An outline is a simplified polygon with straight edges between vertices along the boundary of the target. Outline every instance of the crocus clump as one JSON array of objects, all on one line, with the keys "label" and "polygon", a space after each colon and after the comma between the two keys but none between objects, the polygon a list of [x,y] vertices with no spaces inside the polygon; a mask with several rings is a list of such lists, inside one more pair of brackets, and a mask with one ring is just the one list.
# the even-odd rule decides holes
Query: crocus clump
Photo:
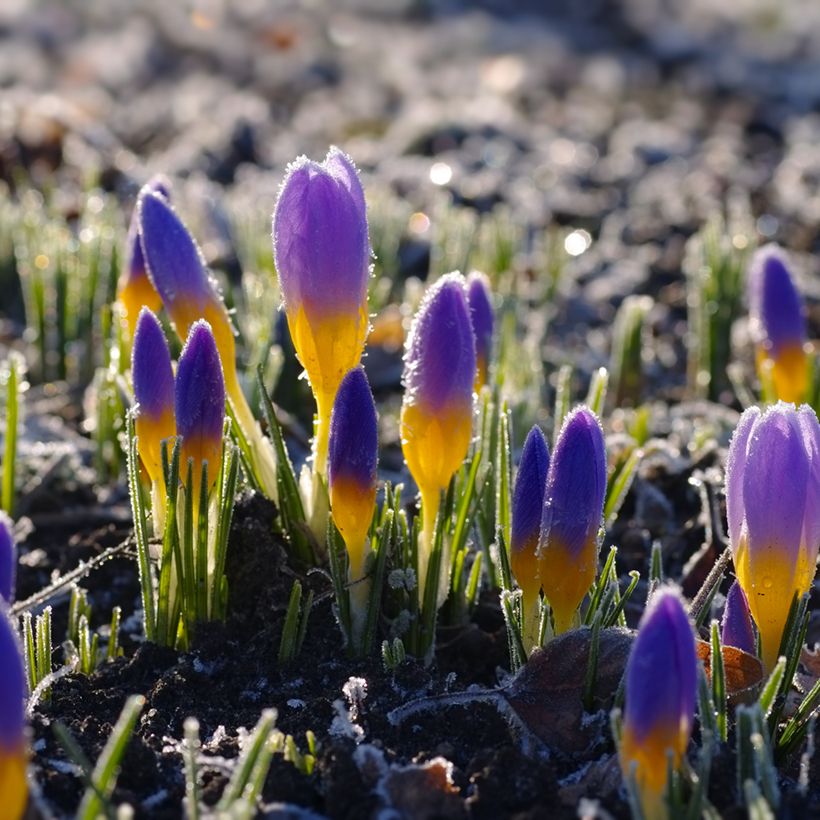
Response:
[{"label": "crocus clump", "polygon": [[203,469],[207,469],[207,487],[209,492],[215,483],[221,463],[226,399],[222,367],[214,336],[207,322],[200,320],[193,324],[179,359],[175,387],[175,411],[178,434],[181,440],[181,473],[184,478],[190,462],[192,469],[195,510],[198,502],[200,487],[200,479]]},{"label": "crocus clump", "polygon": [[28,790],[26,777],[27,755],[24,712],[25,678],[21,649],[15,632],[4,605],[0,604],[0,796],[2,800],[1,816],[10,820],[18,820],[23,816],[28,798]]},{"label": "crocus clump", "polygon": [[0,512],[0,600],[10,605],[13,600],[15,587],[17,556],[17,550],[12,530],[12,521],[4,514]]},{"label": "crocus clump", "polygon": [[809,361],[806,352],[806,322],[801,298],[788,267],[786,256],[777,245],[769,244],[758,250],[752,260],[749,276],[749,295],[752,332],[756,348],[756,359],[761,381],[771,380],[777,399],[789,402],[800,402],[806,398],[809,376]]},{"label": "crocus clump", "polygon": [[[138,208],[134,208],[126,240],[125,256],[122,273],[118,282],[117,299],[121,307],[128,326],[129,338],[133,339],[140,312],[144,306],[155,312],[161,307],[162,301],[149,277],[143,253],[140,235]],[[141,190],[140,197],[146,192],[152,192],[170,200],[170,189],[168,181],[163,176],[155,176]]]},{"label": "crocus clump", "polygon": [[467,282],[467,296],[475,339],[476,355],[476,367],[475,389],[478,393],[482,387],[487,384],[489,367],[492,350],[494,318],[490,285],[487,276],[475,270],[469,276]]},{"label": "crocus clump", "polygon": [[771,669],[775,664],[793,598],[807,593],[814,578],[820,538],[820,427],[815,412],[806,405],[799,408],[781,402],[765,411],[752,406],[743,413],[731,441],[726,470],[726,491],[728,527],[738,581],[746,594],[751,612],[760,634],[761,653],[765,668]]},{"label": "crocus clump", "polygon": [[423,593],[441,492],[445,490],[466,456],[472,433],[473,388],[476,368],[475,345],[463,278],[459,273],[451,273],[438,280],[428,292],[413,322],[407,344],[403,379],[405,390],[400,420],[402,448],[407,465],[421,492],[423,525],[419,549],[419,590]]},{"label": "crocus clump", "polygon": [[331,409],[342,378],[359,363],[368,331],[367,294],[370,251],[364,193],[352,159],[333,146],[321,164],[302,156],[290,165],[280,191],[273,216],[273,245],[276,268],[289,328],[297,355],[307,374],[317,405],[317,421],[314,445],[314,470],[320,475],[325,476]]},{"label": "crocus clump", "polygon": [[542,587],[551,607],[556,635],[571,628],[576,611],[593,582],[597,572],[599,539],[606,488],[606,455],[603,431],[596,415],[583,405],[570,413],[564,421],[555,446],[547,477],[539,546],[539,576]]},{"label": "crocus clump", "polygon": [[143,191],[138,204],[140,231],[144,255],[151,281],[159,294],[179,337],[185,340],[195,322],[203,318],[210,326],[223,365],[225,386],[237,422],[249,444],[249,453],[258,480],[269,497],[276,499],[277,489],[275,456],[270,441],[263,436],[242,392],[237,373],[234,331],[224,302],[207,273],[206,266],[196,243],[166,198],[154,191]]},{"label": "crocus clump", "polygon": [[754,627],[747,599],[742,587],[736,580],[732,585],[728,593],[721,623],[721,640],[723,645],[735,647],[749,654],[756,655],[756,641]]},{"label": "crocus clump", "polygon": [[669,815],[663,795],[667,789],[668,761],[671,753],[673,770],[679,768],[690,738],[693,724],[697,681],[697,660],[693,630],[680,598],[672,589],[663,589],[656,593],[642,617],[626,668],[624,725],[620,748],[620,763],[624,778],[633,783],[645,820],[661,820]]},{"label": "crocus clump", "polygon": [[538,425],[532,427],[526,438],[514,487],[511,512],[511,527],[510,560],[512,572],[522,592],[522,630],[525,641],[525,648],[528,652],[536,645],[540,611],[539,600],[541,585],[539,574],[538,547],[549,463],[549,453],[546,441]]},{"label": "crocus clump", "polygon": [[377,417],[375,404],[364,370],[358,367],[347,373],[339,387],[331,415],[328,464],[328,485],[333,519],[344,540],[348,556],[348,576],[354,632],[359,633],[366,622],[367,606],[370,586],[364,579],[366,558],[370,551],[367,535],[375,509],[378,450]]}]

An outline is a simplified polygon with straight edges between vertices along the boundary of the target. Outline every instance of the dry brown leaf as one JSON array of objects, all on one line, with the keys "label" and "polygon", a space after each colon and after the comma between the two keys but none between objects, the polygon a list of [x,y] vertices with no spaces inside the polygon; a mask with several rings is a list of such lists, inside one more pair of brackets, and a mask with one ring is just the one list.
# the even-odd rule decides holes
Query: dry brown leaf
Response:
[{"label": "dry brown leaf", "polygon": [[[731,704],[748,703],[754,700],[757,696],[764,677],[763,665],[758,658],[735,647],[724,645],[721,649],[725,675],[727,695]],[[703,662],[707,677],[711,678],[711,647],[708,642],[698,639],[696,645],[698,658]]]}]

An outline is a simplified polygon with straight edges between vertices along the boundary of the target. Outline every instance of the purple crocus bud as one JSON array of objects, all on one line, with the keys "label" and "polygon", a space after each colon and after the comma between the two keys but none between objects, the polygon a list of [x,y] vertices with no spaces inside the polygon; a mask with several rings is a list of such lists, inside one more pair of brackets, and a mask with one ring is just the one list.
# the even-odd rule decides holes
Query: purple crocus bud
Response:
[{"label": "purple crocus bud", "polygon": [[209,483],[212,487],[220,468],[225,411],[225,388],[219,354],[210,326],[204,321],[197,321],[193,325],[179,359],[175,387],[175,406],[178,435],[182,438],[181,455],[181,475],[186,476],[189,460],[193,460],[193,478],[195,491],[198,487],[203,464],[207,463]]},{"label": "purple crocus bud", "polygon": [[806,405],[799,410],[782,402],[762,412],[757,408],[750,408],[742,415],[730,444],[726,475],[727,513],[730,539],[738,581],[746,594],[751,612],[760,634],[761,652],[765,668],[774,667],[793,596],[806,594],[813,580],[820,537],[820,458],[820,430],[815,412]]},{"label": "purple crocus bud", "polygon": [[667,786],[668,756],[671,751],[673,768],[679,768],[690,738],[693,724],[697,683],[697,658],[693,630],[680,597],[672,589],[662,589],[656,593],[641,620],[626,668],[624,726],[620,751],[620,762],[624,777],[629,780],[634,776],[639,800],[644,816],[648,818],[666,817],[664,795]]},{"label": "purple crocus bud", "polygon": [[428,291],[411,327],[404,360],[404,396],[400,423],[402,448],[407,465],[418,486],[422,499],[423,525],[420,558],[421,586],[426,568],[441,491],[445,489],[465,458],[472,434],[473,386],[476,366],[474,337],[466,299],[464,279],[459,273],[452,273],[440,278]]},{"label": "purple crocus bud", "polygon": [[469,275],[467,282],[467,294],[476,348],[477,370],[475,384],[476,393],[487,383],[488,372],[492,349],[494,318],[490,284],[488,278],[482,273],[475,271]]},{"label": "purple crocus bud", "polygon": [[769,369],[777,398],[788,402],[800,402],[806,397],[809,379],[808,360],[805,349],[806,337],[806,324],[802,301],[789,271],[785,254],[776,244],[769,244],[759,249],[753,256],[749,273],[749,289],[750,311],[758,367],[761,372]]},{"label": "purple crocus bud", "polygon": [[[128,324],[130,339],[134,337],[135,328],[140,311],[144,306],[156,312],[162,304],[160,296],[156,291],[148,275],[141,244],[139,227],[138,208],[134,208],[127,236],[123,268],[118,284],[118,300],[122,306]],[[140,196],[147,192],[154,192],[166,199],[170,199],[170,184],[164,176],[156,175],[141,189]]]},{"label": "purple crocus bud", "polygon": [[25,678],[21,647],[4,605],[0,604],[0,792],[3,801],[2,816],[15,820],[22,817],[27,804],[28,790],[26,777],[27,759],[24,703],[25,695]]},{"label": "purple crocus bud", "polygon": [[131,356],[134,393],[137,410],[135,425],[140,457],[152,482],[164,485],[161,455],[162,441],[172,438],[176,432],[174,409],[175,395],[174,379],[169,348],[162,327],[153,312],[145,306],[141,311],[136,326]]},{"label": "purple crocus bud", "polygon": [[721,640],[724,645],[737,648],[752,655],[756,655],[756,642],[754,628],[745,592],[736,580],[732,585],[727,596],[721,627]]},{"label": "purple crocus bud", "polygon": [[543,589],[552,609],[556,635],[570,629],[576,611],[595,578],[598,560],[598,534],[601,526],[607,478],[607,465],[604,436],[598,417],[585,406],[579,406],[567,416],[560,431],[548,472],[539,548],[539,575]]},{"label": "purple crocus bud", "polygon": [[273,242],[275,262],[290,332],[299,359],[305,369],[317,402],[316,469],[324,474],[329,418],[336,392],[344,375],[359,363],[368,328],[367,298],[370,252],[364,193],[352,159],[333,146],[322,163],[301,156],[288,167],[273,215]]},{"label": "purple crocus bud", "polygon": [[541,587],[539,572],[538,549],[546,483],[549,465],[549,453],[546,441],[540,428],[535,424],[529,432],[524,445],[513,492],[511,522],[510,563],[513,574],[522,592],[524,632],[530,644],[537,640],[534,632],[537,628],[539,595]]},{"label": "purple crocus bud", "polygon": [[15,589],[17,558],[17,549],[13,534],[12,521],[4,514],[0,513],[0,599],[10,605],[13,601]]}]

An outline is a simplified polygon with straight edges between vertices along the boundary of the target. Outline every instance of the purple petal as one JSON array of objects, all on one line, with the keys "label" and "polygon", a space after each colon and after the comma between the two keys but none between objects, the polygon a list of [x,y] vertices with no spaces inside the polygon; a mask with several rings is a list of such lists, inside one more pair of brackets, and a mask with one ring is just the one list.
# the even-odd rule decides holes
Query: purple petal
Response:
[{"label": "purple petal", "polygon": [[404,380],[406,395],[405,401],[414,404],[423,404],[433,411],[443,409],[451,403],[471,402],[476,368],[475,342],[466,300],[463,277],[456,272],[440,278],[429,290],[414,320],[409,336],[405,355]]},{"label": "purple petal", "polygon": [[21,648],[15,631],[5,606],[0,604],[0,753],[18,752],[24,740],[24,729],[25,725],[24,714],[25,680]]},{"label": "purple petal", "polygon": [[693,630],[679,595],[671,589],[664,589],[657,592],[642,618],[627,666],[625,692],[626,706],[625,719],[639,741],[660,726],[686,726],[690,732],[694,716],[697,679],[697,661]]},{"label": "purple petal", "polygon": [[377,413],[370,387],[363,369],[358,367],[349,371],[342,380],[334,402],[330,426],[328,460],[328,480],[331,488],[337,478],[351,478],[364,488],[375,486],[378,452]]},{"label": "purple petal", "polygon": [[175,391],[170,352],[164,332],[157,318],[149,308],[142,308],[135,331],[131,357],[132,375],[135,399],[141,411],[152,417],[158,417],[169,408],[173,408]]},{"label": "purple petal", "polygon": [[804,444],[810,465],[809,479],[807,486],[802,542],[806,551],[808,567],[811,568],[815,566],[820,545],[820,424],[814,410],[807,405],[803,405],[798,411],[798,420],[802,431]]},{"label": "purple petal", "polygon": [[760,409],[756,407],[749,407],[742,415],[734,432],[730,443],[726,467],[725,488],[729,537],[732,548],[735,554],[739,545],[745,512],[743,492],[743,485],[749,439],[753,426],[762,415]]},{"label": "purple petal", "polygon": [[562,544],[575,553],[583,549],[596,534],[601,525],[606,487],[606,474],[607,466],[604,436],[599,420],[593,412],[584,406],[580,406],[570,413],[564,422],[555,446],[548,474],[542,522],[541,540],[544,544],[553,536]]},{"label": "purple petal", "polygon": [[13,535],[11,522],[5,514],[0,514],[0,598],[7,604],[11,605],[14,596],[17,560],[17,550]]},{"label": "purple petal", "polygon": [[724,645],[735,647],[752,655],[756,655],[756,643],[754,627],[746,595],[738,581],[734,581],[728,593],[721,624],[721,640]]},{"label": "purple petal", "polygon": [[470,311],[471,320],[476,342],[476,353],[479,358],[483,358],[485,364],[489,362],[492,347],[492,343],[494,319],[490,286],[487,277],[482,273],[475,271],[470,274],[467,283],[467,295]]},{"label": "purple petal", "polygon": [[535,424],[529,432],[524,445],[514,488],[512,504],[511,541],[510,548],[514,551],[526,548],[527,544],[537,542],[539,534],[549,462],[549,453],[546,441],[540,428]]}]

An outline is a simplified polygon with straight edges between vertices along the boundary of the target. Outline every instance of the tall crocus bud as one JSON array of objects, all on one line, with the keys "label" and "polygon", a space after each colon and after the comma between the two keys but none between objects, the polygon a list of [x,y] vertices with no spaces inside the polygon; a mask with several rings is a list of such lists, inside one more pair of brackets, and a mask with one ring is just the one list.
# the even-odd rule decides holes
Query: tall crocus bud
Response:
[{"label": "tall crocus bud", "polygon": [[528,651],[536,645],[539,617],[539,597],[541,586],[538,562],[538,547],[546,483],[549,465],[549,453],[546,441],[540,428],[535,424],[526,438],[514,487],[512,504],[510,558],[512,572],[522,592],[523,629]]},{"label": "tall crocus bud", "polygon": [[668,816],[664,795],[667,785],[668,757],[671,752],[673,769],[679,767],[689,741],[693,725],[697,680],[697,659],[693,629],[677,592],[665,588],[656,593],[642,618],[626,669],[624,726],[620,750],[620,763],[625,778],[634,780],[638,797],[645,820],[661,820]]},{"label": "tall crocus bud", "polygon": [[273,215],[273,244],[276,267],[291,336],[299,359],[306,372],[317,403],[317,426],[314,447],[316,473],[325,475],[330,415],[336,393],[344,375],[359,363],[368,330],[367,290],[370,251],[364,194],[353,161],[334,146],[321,164],[301,156],[289,166]]},{"label": "tall crocus bud", "polygon": [[721,640],[724,645],[735,647],[749,654],[756,655],[756,642],[754,628],[747,598],[740,584],[736,580],[732,585],[728,593],[721,624]]},{"label": "tall crocus bud", "polygon": [[814,577],[820,537],[820,426],[813,410],[805,405],[798,410],[782,402],[763,412],[754,406],[743,413],[731,441],[726,470],[726,490],[728,527],[738,581],[746,594],[751,612],[760,633],[761,653],[765,668],[771,669],[776,662],[792,599],[807,592]]},{"label": "tall crocus bud", "polygon": [[554,451],[548,474],[539,546],[539,575],[544,592],[551,606],[556,634],[560,634],[571,627],[576,610],[595,579],[598,564],[599,530],[601,526],[606,486],[606,457],[604,436],[599,420],[591,410],[582,405],[570,413],[564,421]]},{"label": "tall crocus bud", "polygon": [[378,447],[376,407],[364,370],[358,366],[346,374],[339,387],[333,407],[330,426],[328,462],[328,483],[332,515],[335,523],[344,540],[348,552],[351,607],[355,631],[359,633],[366,621],[370,585],[363,581],[365,562],[369,549],[367,535],[375,508]]},{"label": "tall crocus bud", "polygon": [[28,795],[26,775],[27,756],[24,713],[25,679],[21,649],[14,629],[9,619],[5,606],[0,605],[0,794],[2,801],[1,816],[10,820],[19,820],[25,811]]},{"label": "tall crocus bud", "polygon": [[407,343],[403,376],[405,391],[401,414],[401,443],[406,463],[419,488],[422,501],[423,528],[419,550],[419,590],[423,594],[441,491],[445,489],[465,458],[472,434],[473,387],[475,372],[475,344],[465,293],[464,279],[459,273],[451,273],[438,280],[428,292],[414,320]]},{"label": "tall crocus bud", "polygon": [[155,191],[143,191],[139,201],[139,223],[144,255],[151,280],[160,296],[179,337],[185,339],[196,321],[203,319],[209,323],[218,349],[224,371],[224,382],[236,419],[249,443],[249,449],[257,477],[268,496],[275,499],[277,491],[275,456],[270,442],[263,437],[243,394],[237,374],[234,332],[224,302],[208,275],[203,258],[193,238],[166,199]]},{"label": "tall crocus bud", "polygon": [[17,550],[12,531],[12,521],[4,514],[0,512],[0,601],[11,604],[14,598],[17,560]]},{"label": "tall crocus bud", "polygon": [[[140,311],[145,307],[156,312],[162,304],[162,300],[150,280],[146,266],[140,238],[138,208],[134,208],[127,236],[123,268],[118,284],[117,298],[123,309],[124,316],[128,324],[129,336],[133,340]],[[166,199],[170,197],[168,180],[161,176],[155,176],[141,189],[140,196],[145,192],[154,192]]]},{"label": "tall crocus bud", "polygon": [[203,463],[207,463],[209,488],[213,486],[220,468],[226,400],[223,373],[218,350],[210,326],[203,320],[194,323],[179,359],[175,387],[175,405],[178,434],[181,438],[181,476],[187,475],[187,466],[190,459],[193,463],[193,484],[196,505]]},{"label": "tall crocus bud", "polygon": [[776,244],[769,244],[758,250],[752,260],[749,276],[750,309],[758,368],[763,378],[770,375],[777,398],[789,402],[800,402],[807,396],[809,367],[806,351],[806,325],[801,297],[796,288],[788,268],[785,254]]},{"label": "tall crocus bud", "polygon": [[467,282],[467,294],[476,348],[476,357],[477,369],[475,383],[475,389],[477,393],[487,383],[488,371],[492,349],[494,319],[489,279],[482,273],[475,271],[469,275]]}]

